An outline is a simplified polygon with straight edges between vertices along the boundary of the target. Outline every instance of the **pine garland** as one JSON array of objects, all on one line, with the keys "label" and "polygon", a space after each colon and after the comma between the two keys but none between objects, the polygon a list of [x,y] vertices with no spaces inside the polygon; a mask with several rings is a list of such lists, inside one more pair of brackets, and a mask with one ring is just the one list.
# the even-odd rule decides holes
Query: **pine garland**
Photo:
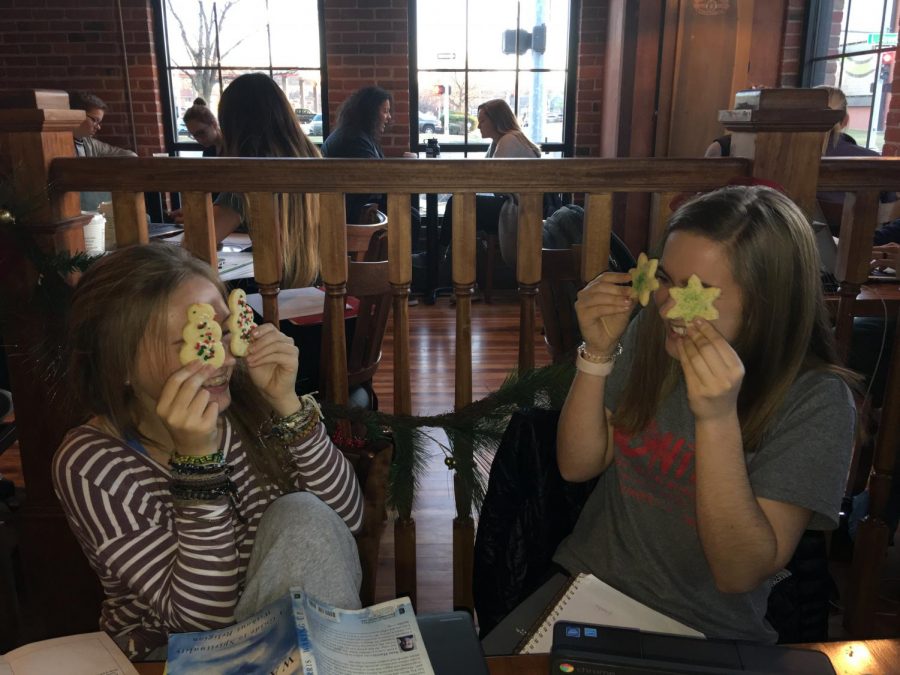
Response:
[{"label": "pine garland", "polygon": [[[423,478],[429,455],[429,442],[435,443],[443,450],[447,467],[454,472],[470,502],[469,506],[479,509],[485,494],[489,470],[496,449],[512,413],[522,407],[561,407],[574,375],[574,365],[568,363],[547,366],[522,373],[512,372],[497,391],[456,411],[420,416],[397,415],[351,407],[328,405],[322,406],[327,426],[331,429],[337,419],[348,419],[355,428],[365,430],[361,435],[369,442],[390,439],[394,446],[394,455],[389,476],[388,503],[404,517],[411,515],[414,498]],[[444,429],[448,438],[447,444],[434,435],[433,429]],[[467,504],[458,504],[458,517],[468,517]]]}]

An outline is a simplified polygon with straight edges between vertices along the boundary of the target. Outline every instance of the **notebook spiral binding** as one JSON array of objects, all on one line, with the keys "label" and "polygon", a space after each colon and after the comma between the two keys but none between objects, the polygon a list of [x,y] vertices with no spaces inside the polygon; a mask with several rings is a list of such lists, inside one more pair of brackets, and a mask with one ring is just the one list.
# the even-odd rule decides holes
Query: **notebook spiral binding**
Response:
[{"label": "notebook spiral binding", "polygon": [[569,585],[564,594],[552,607],[552,609],[545,613],[539,620],[539,625],[521,652],[526,654],[536,647],[546,632],[552,632],[554,624],[565,607],[568,601],[572,599],[577,592],[578,582],[582,575],[578,575]]}]

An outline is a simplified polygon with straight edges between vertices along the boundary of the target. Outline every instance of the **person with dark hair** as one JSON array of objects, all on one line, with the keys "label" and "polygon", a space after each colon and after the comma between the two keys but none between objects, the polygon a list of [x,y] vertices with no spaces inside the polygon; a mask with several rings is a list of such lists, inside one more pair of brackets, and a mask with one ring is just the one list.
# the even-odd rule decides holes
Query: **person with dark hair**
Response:
[{"label": "person with dark hair", "polygon": [[858,379],[840,364],[820,282],[817,247],[805,213],[784,195],[768,187],[722,187],[685,203],[672,215],[661,242],[658,266],[650,264],[642,288],[630,286],[643,276],[605,271],[579,292],[576,310],[583,340],[576,359],[576,374],[560,416],[557,437],[557,463],[563,480],[581,483],[599,476],[571,534],[560,544],[553,559],[567,574],[590,573],[624,594],[710,637],[773,643],[778,636],[765,618],[772,578],[787,565],[804,531],[837,528],[853,446],[856,411],[851,389]]},{"label": "person with dark hair", "polygon": [[[389,92],[379,86],[366,86],[354,92],[339,108],[336,128],[328,135],[322,146],[322,154],[327,158],[356,158],[381,159],[385,157],[381,144],[381,139],[392,118],[393,97]],[[377,203],[381,211],[387,213],[387,202],[385,194],[348,194],[346,198],[346,214],[348,223],[362,223],[364,204]],[[411,213],[412,247],[417,250],[420,217],[418,209],[412,204]]]},{"label": "person with dark hair", "polygon": [[[352,467],[329,439],[312,397],[298,397],[294,388],[298,362],[296,346],[271,323],[252,328],[247,356],[235,359],[227,334],[228,304],[215,270],[180,247],[160,242],[118,249],[91,266],[75,288],[69,323],[69,370],[73,399],[85,407],[85,422],[68,433],[52,460],[52,481],[70,526],[102,584],[105,595],[99,622],[131,659],[164,659],[168,633],[218,629],[248,617],[295,585],[337,607],[358,608],[361,568],[352,532],[361,528],[363,496]],[[221,362],[182,361],[186,320],[197,303],[205,303],[223,329]]]},{"label": "person with dark hair", "polygon": [[198,97],[185,112],[182,119],[191,137],[203,147],[203,157],[215,157],[221,154],[221,148],[223,140],[219,123],[203,98]]},{"label": "person with dark hair", "polygon": [[75,141],[76,154],[80,157],[89,157],[136,156],[135,152],[124,148],[120,148],[98,140],[94,136],[100,130],[108,105],[96,95],[86,92],[71,92],[69,96],[71,110],[83,110],[86,115],[85,119],[73,133]]}]

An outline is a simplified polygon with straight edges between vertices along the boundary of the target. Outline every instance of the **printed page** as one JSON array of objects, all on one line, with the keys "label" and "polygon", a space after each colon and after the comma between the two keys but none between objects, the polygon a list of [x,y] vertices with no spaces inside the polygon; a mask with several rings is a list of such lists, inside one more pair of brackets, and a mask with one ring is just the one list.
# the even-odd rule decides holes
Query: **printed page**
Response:
[{"label": "printed page", "polygon": [[619,591],[592,575],[582,573],[575,579],[563,598],[556,605],[522,652],[527,654],[538,653],[549,653],[552,647],[553,625],[556,621],[580,622],[634,629],[650,632],[699,637],[705,637],[702,633],[651,608]]},{"label": "printed page", "polygon": [[97,632],[51,639],[26,645],[9,652],[0,659],[0,675],[44,675],[48,673],[66,673],[66,675],[138,675],[137,671],[124,654],[105,632]]},{"label": "printed page", "polygon": [[299,589],[291,589],[296,615],[305,616],[306,626],[298,627],[298,641],[304,641],[301,631],[308,630],[308,640],[312,644],[319,675],[357,675],[362,672],[371,675],[435,675],[432,668],[409,598],[402,598],[359,610],[340,610],[305,596]]},{"label": "printed page", "polygon": [[167,675],[193,675],[201,672],[205,675],[221,675],[233,673],[236,664],[254,664],[254,672],[276,675],[292,675],[303,672],[307,675],[314,675],[315,671],[301,671],[301,657],[292,620],[293,611],[290,596],[284,596],[244,621],[233,626],[212,631],[176,634],[169,636]]}]

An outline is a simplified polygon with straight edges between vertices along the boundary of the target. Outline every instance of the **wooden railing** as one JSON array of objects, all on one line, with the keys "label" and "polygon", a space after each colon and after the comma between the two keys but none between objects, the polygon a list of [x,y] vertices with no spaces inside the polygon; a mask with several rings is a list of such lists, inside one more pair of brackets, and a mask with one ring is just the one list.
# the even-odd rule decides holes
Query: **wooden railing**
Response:
[{"label": "wooden railing", "polygon": [[[409,195],[417,193],[454,193],[453,281],[456,303],[455,403],[458,408],[472,401],[471,298],[475,283],[475,192],[519,193],[518,278],[520,304],[519,369],[534,367],[535,296],[541,276],[541,209],[543,192],[585,192],[585,218],[581,270],[586,281],[605,269],[613,220],[613,195],[630,192],[653,193],[654,214],[647,226],[647,241],[656,241],[668,216],[671,200],[680,193],[710,190],[738,177],[764,177],[784,185],[799,204],[812,205],[815,189],[850,191],[844,214],[837,275],[842,282],[837,331],[846,352],[858,288],[865,280],[880,191],[900,187],[900,160],[878,159],[823,160],[811,138],[821,138],[834,121],[820,118],[801,129],[760,129],[754,159],[568,159],[535,161],[517,160],[378,160],[141,158],[137,159],[79,159],[49,156],[45,178],[53,187],[46,223],[73,217],[64,205],[73,203],[67,193],[84,190],[111,190],[118,245],[147,243],[148,235],[142,200],[144,191],[182,192],[185,217],[184,246],[206,261],[216,260],[210,192],[227,190],[248,195],[256,280],[263,295],[265,320],[276,322],[281,260],[274,194],[282,192],[319,193],[321,210],[320,237],[321,272],[333,318],[324,330],[334,348],[326,366],[329,398],[342,403],[347,397],[343,304],[347,280],[344,193],[388,193],[389,278],[393,289],[394,412],[407,414],[416,411],[411,395],[408,296],[412,276]],[[870,576],[887,544],[882,516],[900,432],[900,356],[895,355],[872,482],[873,504],[864,568]],[[454,522],[454,606],[472,607],[471,582],[474,529],[470,499],[457,489],[457,516]],[[395,524],[396,593],[416,596],[415,525],[412,512],[400,513]],[[871,627],[873,587],[859,583],[854,608],[848,609],[860,635]],[[23,455],[33,453],[42,460],[29,460],[26,472],[48,463],[55,447],[23,440]],[[792,161],[780,164],[770,159],[783,147],[793,148]],[[78,239],[69,237],[56,247],[77,249]],[[804,141],[791,147],[794,135]],[[25,414],[23,423],[39,419]]]}]

